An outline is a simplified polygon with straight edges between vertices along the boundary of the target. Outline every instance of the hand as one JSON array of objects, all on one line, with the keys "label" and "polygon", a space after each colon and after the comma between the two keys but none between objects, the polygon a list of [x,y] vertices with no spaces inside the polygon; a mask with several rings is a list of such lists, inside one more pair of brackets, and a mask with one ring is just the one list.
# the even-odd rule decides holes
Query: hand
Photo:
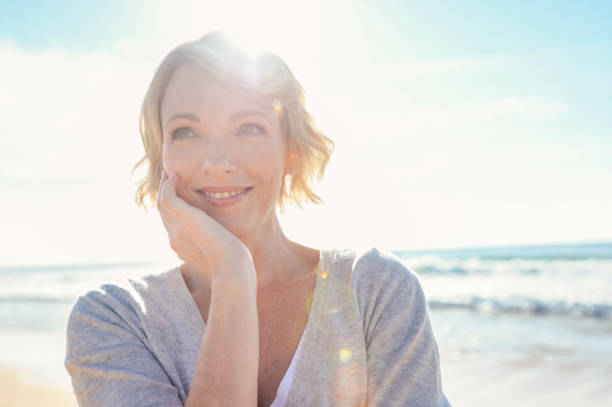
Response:
[{"label": "hand", "polygon": [[220,272],[235,279],[240,276],[231,273],[250,268],[254,274],[253,260],[248,249],[240,240],[202,210],[190,205],[177,194],[180,176],[175,172],[168,177],[164,169],[161,178],[157,207],[168,234],[171,248],[176,252],[179,258],[204,273],[208,281],[212,284],[219,276]]}]

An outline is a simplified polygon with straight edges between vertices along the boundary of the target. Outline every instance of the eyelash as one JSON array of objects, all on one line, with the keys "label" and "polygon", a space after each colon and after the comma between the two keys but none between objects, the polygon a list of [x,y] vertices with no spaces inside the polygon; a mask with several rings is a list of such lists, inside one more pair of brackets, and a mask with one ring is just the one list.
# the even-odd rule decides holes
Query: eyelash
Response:
[{"label": "eyelash", "polygon": [[[251,123],[243,124],[239,129],[238,131],[240,134],[245,127],[249,128],[249,127],[257,129],[259,133],[264,134],[266,134],[265,128],[257,124]],[[181,133],[185,130],[189,130],[189,133],[194,134],[194,132],[191,128],[187,127],[181,127],[171,132],[172,139],[175,140],[181,138],[187,138],[185,137],[180,137],[179,132]],[[250,135],[254,135],[257,133],[248,133],[248,132],[245,134]]]},{"label": "eyelash", "polygon": [[171,132],[172,139],[175,140],[178,138],[184,138],[177,135],[178,133],[184,131],[182,130],[187,130],[192,134],[194,133],[193,130],[187,127],[181,127]]},{"label": "eyelash", "polygon": [[[239,133],[243,128],[248,127],[253,127],[257,129],[259,133],[264,134],[266,134],[265,128],[261,126],[253,123],[249,123],[242,125],[239,130]],[[249,135],[253,135],[255,133],[246,133]]]}]

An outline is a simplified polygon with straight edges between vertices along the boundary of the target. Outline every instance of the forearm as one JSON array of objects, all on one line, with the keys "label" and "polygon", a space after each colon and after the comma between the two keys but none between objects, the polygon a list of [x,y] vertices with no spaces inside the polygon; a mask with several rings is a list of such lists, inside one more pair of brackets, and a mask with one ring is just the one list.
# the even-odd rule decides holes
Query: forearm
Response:
[{"label": "forearm", "polygon": [[[247,278],[239,281],[228,279],[218,279],[213,283],[207,324],[188,398],[185,407],[222,406],[257,406],[258,349],[259,345],[256,293],[256,279]],[[255,270],[249,270],[253,275]]]}]

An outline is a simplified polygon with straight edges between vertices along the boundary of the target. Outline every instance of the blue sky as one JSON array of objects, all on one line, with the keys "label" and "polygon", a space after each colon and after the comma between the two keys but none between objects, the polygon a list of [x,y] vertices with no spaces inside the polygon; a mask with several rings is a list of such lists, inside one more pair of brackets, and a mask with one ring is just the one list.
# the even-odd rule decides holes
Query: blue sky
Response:
[{"label": "blue sky", "polygon": [[87,0],[81,1],[62,1],[37,0],[33,1],[15,1],[3,2],[3,11],[0,15],[0,32],[3,38],[13,41],[25,49],[39,51],[52,47],[73,52],[85,52],[93,50],[110,50],[117,39],[142,35],[142,17],[146,17],[147,10],[144,6],[145,2],[128,2],[116,0],[100,1]]},{"label": "blue sky", "polygon": [[0,243],[7,249],[0,263],[135,260],[148,259],[152,251],[164,258],[171,257],[162,225],[155,212],[147,214],[135,208],[129,170],[142,154],[136,123],[139,106],[155,67],[172,46],[211,29],[227,28],[249,37],[256,36],[287,60],[306,90],[308,106],[321,127],[338,145],[320,189],[327,205],[288,212],[282,221],[288,235],[310,246],[377,246],[388,249],[407,249],[612,240],[612,140],[612,24],[611,2],[427,2],[405,1],[375,2],[209,2],[33,1],[4,3],[0,15],[0,57],[9,62],[1,67],[0,166],[0,219],[5,231]]}]

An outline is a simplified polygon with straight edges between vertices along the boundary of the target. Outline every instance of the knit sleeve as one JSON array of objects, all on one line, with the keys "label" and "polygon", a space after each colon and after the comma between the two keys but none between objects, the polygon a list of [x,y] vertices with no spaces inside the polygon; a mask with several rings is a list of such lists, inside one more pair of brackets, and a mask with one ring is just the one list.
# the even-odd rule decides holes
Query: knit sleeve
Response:
[{"label": "knit sleeve", "polygon": [[122,304],[100,291],[90,291],[76,301],[68,318],[67,327],[67,344],[64,364],[71,378],[73,388],[79,407],[96,407],[111,406],[116,407],[129,406],[148,407],[159,406],[178,407],[183,405],[178,395],[178,391],[155,356],[146,345],[146,335],[135,326],[134,320],[125,317],[118,309],[129,311],[129,307],[121,308]]},{"label": "knit sleeve", "polygon": [[450,404],[444,395],[442,389],[439,354],[428,315],[426,299],[420,283],[415,273],[406,267],[401,261],[388,257],[384,259],[383,274],[399,276],[392,278],[382,278],[383,283],[378,285],[376,299],[371,307],[371,318],[367,327],[366,344],[368,372],[367,407],[395,406],[418,407],[449,407]]}]

